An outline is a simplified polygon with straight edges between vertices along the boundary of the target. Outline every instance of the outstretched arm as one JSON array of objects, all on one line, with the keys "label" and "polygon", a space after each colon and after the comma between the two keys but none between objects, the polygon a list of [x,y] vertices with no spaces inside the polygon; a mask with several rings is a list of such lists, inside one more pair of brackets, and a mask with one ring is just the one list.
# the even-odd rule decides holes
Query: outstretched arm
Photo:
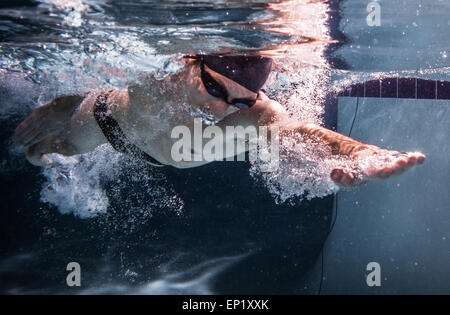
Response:
[{"label": "outstretched arm", "polygon": [[330,154],[348,156],[353,162],[333,170],[330,176],[336,183],[342,186],[355,186],[373,179],[384,178],[399,174],[411,167],[423,163],[425,156],[418,152],[411,152],[403,153],[385,150],[373,145],[368,144],[343,135],[315,124],[307,123],[303,123],[289,117],[288,113],[284,109],[278,102],[271,100],[261,92],[260,100],[253,107],[248,110],[242,110],[224,119],[221,123],[224,124],[264,126],[268,126],[269,130],[273,128],[278,128],[280,137],[293,137],[300,134],[300,139],[310,139],[329,148]]}]

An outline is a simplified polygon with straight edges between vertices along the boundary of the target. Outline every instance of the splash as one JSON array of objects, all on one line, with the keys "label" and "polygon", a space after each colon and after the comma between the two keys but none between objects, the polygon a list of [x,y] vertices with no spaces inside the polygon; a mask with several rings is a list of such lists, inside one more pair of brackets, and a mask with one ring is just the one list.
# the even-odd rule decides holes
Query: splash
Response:
[{"label": "splash", "polygon": [[[291,18],[301,15],[302,7],[298,6],[289,11],[288,5],[294,5],[290,0],[279,6],[274,4],[287,18],[290,23],[286,26],[280,29],[301,36],[322,39],[306,45],[287,45],[278,48],[278,54],[272,54],[276,62],[272,73],[265,86],[266,93],[269,97],[278,101],[286,110],[289,116],[302,123],[312,123],[318,125],[323,125],[324,103],[329,96],[332,72],[328,66],[325,55],[326,43],[329,36],[326,29],[319,27],[304,28]],[[296,204],[306,199],[325,196],[337,192],[338,188],[330,177],[331,171],[343,162],[344,158],[331,155],[324,144],[303,139],[300,135],[280,138],[280,148],[278,166],[273,172],[263,172],[264,169],[268,169],[264,162],[265,156],[270,156],[270,152],[259,152],[262,158],[251,164],[250,175],[262,182],[277,203],[285,203]],[[316,3],[313,9],[315,14],[324,17],[318,13],[326,11],[326,5],[322,3]],[[313,11],[308,11],[311,15]]]},{"label": "splash", "polygon": [[[41,201],[54,205],[61,214],[72,214],[81,218],[91,218],[106,213],[111,203],[111,199],[120,198],[120,206],[126,209],[131,230],[137,221],[151,217],[154,210],[166,207],[179,214],[183,209],[183,201],[177,196],[166,182],[162,174],[155,171],[151,173],[144,172],[145,166],[134,160],[116,152],[108,145],[103,145],[86,154],[70,157],[66,157],[56,154],[50,156],[55,162],[41,171],[46,180],[41,191]],[[133,191],[122,198],[123,192],[128,190]],[[132,183],[136,186],[130,190]],[[126,180],[121,179],[125,174]]]},{"label": "splash", "polygon": [[47,180],[41,192],[41,201],[49,203],[57,207],[61,214],[66,214],[71,213],[81,218],[89,218],[106,212],[109,205],[109,200],[101,184],[100,179],[103,176],[112,176],[117,175],[117,165],[119,161],[119,155],[104,147],[100,147],[91,153],[72,157],[65,157],[55,154],[51,156],[54,160],[54,163],[44,168],[42,172]]},{"label": "splash", "polygon": [[[279,160],[277,168],[270,172],[261,172],[262,166],[265,164],[258,160],[252,164],[250,171],[252,176],[257,180],[261,181],[265,185],[277,204],[287,202],[294,205],[306,198],[308,200],[318,197],[324,197],[338,191],[338,186],[331,180],[330,175],[332,170],[343,163],[347,162],[346,158],[339,156],[331,155],[325,145],[299,136],[281,137]],[[260,152],[263,160],[270,152]]]}]

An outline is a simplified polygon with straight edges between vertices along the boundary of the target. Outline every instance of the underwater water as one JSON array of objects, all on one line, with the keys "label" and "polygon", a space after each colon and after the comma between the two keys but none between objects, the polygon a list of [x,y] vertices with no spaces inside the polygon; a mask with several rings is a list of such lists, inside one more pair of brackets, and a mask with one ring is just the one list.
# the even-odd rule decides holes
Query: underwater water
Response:
[{"label": "underwater water", "polygon": [[[156,168],[116,152],[106,144],[89,153],[71,157],[53,156],[55,163],[40,169],[28,163],[21,148],[15,146],[11,138],[15,128],[34,108],[58,95],[83,94],[93,89],[124,88],[131,84],[139,84],[143,75],[151,75],[158,79],[177,73],[182,55],[197,53],[257,53],[274,58],[273,70],[264,88],[267,95],[279,101],[295,119],[336,128],[336,109],[324,107],[327,100],[352,83],[390,76],[420,77],[430,79],[449,80],[448,41],[448,4],[444,1],[402,1],[391,4],[380,0],[386,23],[384,28],[367,28],[365,1],[164,1],[44,0],[3,2],[0,6],[0,51],[1,191],[0,292],[12,294],[47,293],[215,294],[264,293],[313,294],[319,291],[320,277],[317,268],[333,217],[334,194],[339,190],[328,176],[339,161],[308,144],[282,143],[279,170],[264,174],[257,163],[237,162],[216,162],[193,169]],[[82,287],[66,286],[67,263],[77,261],[82,267]]]}]

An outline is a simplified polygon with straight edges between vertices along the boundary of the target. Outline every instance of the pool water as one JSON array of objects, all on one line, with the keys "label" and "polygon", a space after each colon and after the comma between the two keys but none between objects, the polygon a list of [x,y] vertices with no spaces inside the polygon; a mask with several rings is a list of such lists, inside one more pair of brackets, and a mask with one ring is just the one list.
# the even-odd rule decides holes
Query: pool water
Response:
[{"label": "pool water", "polygon": [[[318,160],[320,153],[306,145],[282,152],[282,157],[296,162],[282,163],[276,173],[261,173],[257,164],[244,162],[216,162],[194,169],[155,168],[115,152],[107,144],[90,153],[68,158],[55,155],[55,165],[42,168],[31,166],[11,139],[14,129],[34,108],[58,95],[84,93],[94,88],[125,87],[139,82],[144,74],[161,79],[178,71],[177,60],[186,54],[218,52],[243,53],[257,52],[274,58],[274,69],[265,87],[267,94],[280,102],[297,119],[337,128],[339,115],[335,105],[339,92],[355,83],[389,77],[419,77],[424,79],[449,81],[448,42],[448,3],[444,1],[380,1],[382,20],[380,28],[366,25],[366,1],[156,1],[44,0],[3,2],[0,6],[0,118],[2,123],[1,142],[1,203],[0,292],[13,294],[50,293],[216,294],[263,293],[316,294],[321,290],[321,258],[325,257],[324,293],[362,292],[359,284],[342,285],[343,279],[333,275],[328,259],[335,256],[333,263],[341,266],[356,258],[351,246],[332,246],[341,240],[331,233],[322,256],[322,248],[327,239],[340,194],[328,175],[336,161],[332,159]],[[82,287],[68,287],[66,265],[74,261],[81,265]],[[336,220],[336,231],[346,231],[353,222]],[[402,275],[389,292],[402,287]],[[366,221],[365,232],[373,227]],[[445,292],[449,287],[441,286],[439,292]],[[444,231],[445,226],[430,226]],[[357,238],[357,230],[350,237]]]}]

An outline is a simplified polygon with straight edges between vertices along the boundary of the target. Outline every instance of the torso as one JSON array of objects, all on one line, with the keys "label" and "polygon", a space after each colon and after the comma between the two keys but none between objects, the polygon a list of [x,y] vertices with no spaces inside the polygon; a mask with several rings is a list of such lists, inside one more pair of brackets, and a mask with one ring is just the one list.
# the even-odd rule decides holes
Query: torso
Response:
[{"label": "torso", "polygon": [[[181,88],[186,77],[186,71],[181,71],[180,73],[169,76],[162,80],[157,80],[152,77],[143,78],[140,85],[133,85],[128,88],[128,99],[127,106],[121,110],[114,117],[117,121],[129,140],[148,154],[160,162],[167,165],[178,166],[171,158],[171,148],[176,139],[171,139],[171,133],[173,128],[178,125],[182,125],[189,126],[193,125],[194,118],[189,113],[189,105],[185,91]],[[186,165],[186,167],[191,167],[196,165]]]}]

